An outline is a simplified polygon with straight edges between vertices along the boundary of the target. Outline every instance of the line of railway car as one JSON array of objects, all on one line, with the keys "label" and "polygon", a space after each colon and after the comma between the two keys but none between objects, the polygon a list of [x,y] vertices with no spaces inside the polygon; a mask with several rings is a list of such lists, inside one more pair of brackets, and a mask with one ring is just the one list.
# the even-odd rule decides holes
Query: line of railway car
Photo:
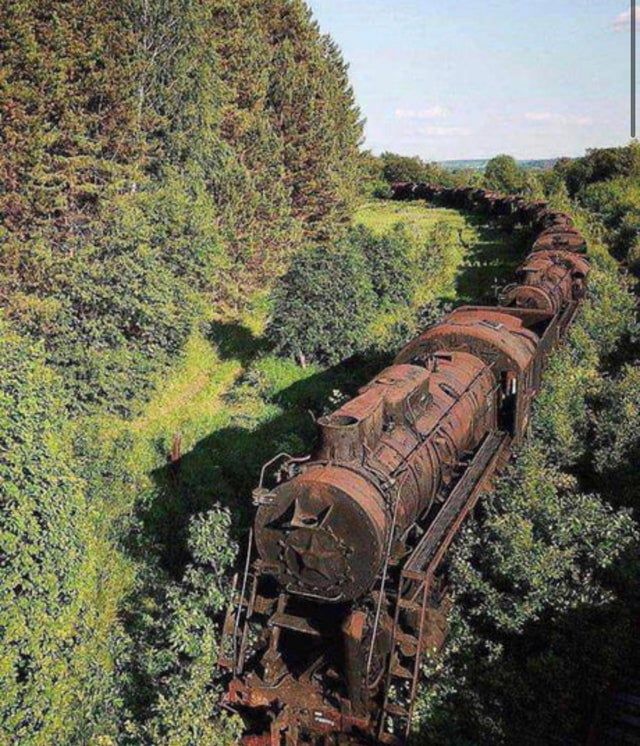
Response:
[{"label": "line of railway car", "polygon": [[395,199],[426,199],[461,208],[478,210],[509,225],[525,224],[535,233],[532,252],[517,270],[515,283],[502,290],[499,307],[466,306],[455,309],[408,344],[356,397],[319,421],[319,446],[304,460],[281,454],[264,468],[253,498],[256,509],[243,572],[236,578],[233,598],[224,623],[222,664],[232,672],[224,702],[245,717],[248,727],[247,744],[403,743],[409,733],[423,654],[444,644],[448,606],[446,554],[458,530],[527,431],[531,409],[550,351],[562,341],[585,293],[589,265],[585,243],[569,217],[544,205],[476,189],[444,189],[424,184],[398,184],[392,192]]}]

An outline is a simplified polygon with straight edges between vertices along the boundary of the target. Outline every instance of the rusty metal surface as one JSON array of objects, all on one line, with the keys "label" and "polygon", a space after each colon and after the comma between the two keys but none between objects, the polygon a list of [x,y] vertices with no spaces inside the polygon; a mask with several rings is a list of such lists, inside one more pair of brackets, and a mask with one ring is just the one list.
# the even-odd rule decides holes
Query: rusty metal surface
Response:
[{"label": "rusty metal surface", "polygon": [[521,319],[513,316],[506,310],[490,307],[461,307],[448,314],[440,321],[426,330],[403,349],[396,358],[396,362],[420,361],[439,350],[448,351],[463,350],[478,356],[499,370],[514,368],[520,372],[527,368],[535,355],[539,337],[532,331],[525,327]]},{"label": "rusty metal surface", "polygon": [[500,299],[502,305],[523,308],[535,308],[556,314],[571,301],[583,297],[589,268],[588,262],[581,256],[568,251],[552,250],[532,252],[516,271],[516,283],[509,286],[502,292]]},{"label": "rusty metal surface", "polygon": [[384,560],[385,539],[394,528],[399,535],[430,509],[442,484],[449,484],[463,453],[474,448],[496,422],[495,406],[491,394],[497,383],[489,367],[478,358],[464,352],[433,356],[422,365],[396,365],[384,370],[353,399],[320,421],[321,443],[310,464],[303,466],[301,474],[273,490],[271,504],[259,507],[256,519],[256,542],[259,554],[288,592],[308,595],[334,603],[355,600],[371,588]]},{"label": "rusty metal surface", "polygon": [[293,746],[299,743],[404,743],[410,725],[424,647],[439,647],[445,639],[449,598],[442,571],[450,544],[480,495],[505,464],[512,446],[523,439],[548,355],[562,341],[584,295],[589,269],[585,241],[567,214],[551,210],[547,204],[477,188],[447,188],[428,184],[398,183],[391,187],[396,200],[426,199],[445,206],[477,211],[512,231],[519,225],[533,233],[532,252],[517,269],[515,283],[504,290],[500,301],[509,307],[460,307],[401,349],[393,365],[382,371],[351,400],[319,421],[319,445],[307,460],[287,458],[285,482],[269,487],[262,483],[253,495],[258,507],[243,576],[237,580],[224,626],[221,662],[234,672],[224,700],[254,726],[243,743]]},{"label": "rusty metal surface", "polygon": [[566,228],[550,228],[540,233],[535,241],[533,245],[533,251],[554,250],[564,250],[576,253],[586,253],[586,243],[584,238],[580,232],[575,229]]}]

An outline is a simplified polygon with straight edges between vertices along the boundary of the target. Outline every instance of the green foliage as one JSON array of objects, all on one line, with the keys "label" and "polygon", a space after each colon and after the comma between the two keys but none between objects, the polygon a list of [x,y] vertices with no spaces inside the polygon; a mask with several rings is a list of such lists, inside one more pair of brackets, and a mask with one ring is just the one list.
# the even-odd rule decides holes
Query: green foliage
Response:
[{"label": "green foliage", "polygon": [[267,332],[278,351],[302,361],[311,360],[332,363],[345,358],[362,348],[362,340],[366,338],[367,326],[375,305],[375,296],[365,260],[359,248],[349,241],[343,241],[331,249],[323,246],[311,248],[301,254],[275,289],[273,318]]},{"label": "green foliage", "polygon": [[236,546],[230,539],[230,518],[227,511],[215,509],[191,518],[188,543],[193,562],[188,565],[180,582],[150,576],[148,585],[137,592],[132,613],[136,626],[132,631],[139,649],[128,674],[132,688],[130,699],[134,704],[133,719],[127,725],[128,742],[139,744],[194,746],[201,744],[216,746],[237,743],[240,731],[240,721],[219,711],[220,689],[216,674],[219,650],[219,629],[215,619],[226,606],[229,591],[228,572],[235,558]]},{"label": "green foliage", "polygon": [[633,365],[626,365],[616,379],[606,381],[599,394],[595,416],[595,467],[601,473],[630,472],[629,476],[637,478],[637,466],[640,455],[640,367],[637,363]]},{"label": "green foliage", "polygon": [[179,351],[204,310],[204,290],[215,285],[224,261],[214,229],[212,204],[205,192],[192,194],[180,180],[174,179],[161,188],[122,196],[101,210],[99,221],[73,245],[69,256],[57,262],[58,282],[49,288],[46,303],[36,302],[33,296],[15,293],[12,317],[20,326],[35,336],[46,330],[46,345],[49,361],[65,372],[64,382],[74,394],[72,405],[77,410],[100,406],[116,413],[127,414],[152,383],[154,373]]},{"label": "green foliage", "polygon": [[578,199],[583,206],[601,220],[609,234],[609,240],[615,256],[622,260],[626,259],[633,269],[636,262],[633,253],[640,239],[640,190],[636,179],[618,178],[605,182],[595,182],[585,187],[578,195]]},{"label": "green foliage", "polygon": [[261,10],[261,23],[276,42],[272,60],[273,75],[270,81],[269,98],[272,120],[282,141],[285,185],[289,191],[293,214],[301,222],[307,238],[324,240],[335,237],[337,231],[348,223],[361,172],[359,146],[362,135],[362,123],[348,78],[347,67],[335,42],[321,32],[308,7],[302,0],[272,0]]},{"label": "green foliage", "polygon": [[[456,602],[448,648],[444,659],[430,669],[432,692],[420,703],[426,736],[440,743],[459,743],[462,736],[471,742],[519,744],[525,732],[528,744],[547,742],[559,733],[568,738],[589,723],[588,697],[595,697],[624,662],[620,654],[631,626],[608,583],[608,575],[638,540],[637,527],[628,513],[614,510],[597,496],[580,493],[575,480],[548,461],[549,445],[540,437],[526,445],[498,485],[495,494],[484,502],[480,521],[467,526],[452,555],[452,579]],[[532,706],[543,699],[545,717],[533,716]],[[574,655],[568,651],[590,649],[590,656]]]},{"label": "green foliage", "polygon": [[417,279],[414,264],[412,260],[413,248],[410,236],[403,225],[398,224],[388,233],[378,236],[361,226],[351,234],[350,239],[363,252],[374,291],[378,298],[379,305],[383,306],[408,305],[412,299]]},{"label": "green foliage", "polygon": [[277,352],[304,362],[334,363],[368,349],[384,355],[395,351],[418,331],[421,314],[434,314],[442,297],[454,292],[454,283],[463,255],[460,232],[446,220],[438,220],[423,231],[396,222],[386,231],[386,220],[377,231],[359,225],[331,250],[322,246],[313,248],[300,256],[290,270],[278,283],[273,294],[273,314],[267,333]]},{"label": "green foliage", "polygon": [[114,678],[114,658],[124,639],[116,603],[130,587],[130,569],[115,551],[101,527],[106,505],[93,494],[74,466],[72,446],[64,416],[65,403],[59,379],[44,366],[42,350],[9,332],[4,325],[0,329],[0,527],[3,571],[0,583],[0,643],[3,661],[0,682],[3,694],[0,709],[0,742],[30,744],[70,743],[116,732],[119,697]]},{"label": "green foliage", "polygon": [[383,162],[381,158],[373,155],[370,151],[362,151],[360,155],[360,163],[362,179],[360,186],[361,195],[365,198],[372,197],[382,199],[389,198],[390,194],[389,184],[385,179],[384,175]]},{"label": "green foliage", "polygon": [[550,610],[564,611],[588,603],[600,603],[608,596],[596,580],[596,575],[612,563],[634,538],[633,521],[626,513],[614,514],[612,509],[595,497],[577,493],[575,480],[549,464],[545,453],[546,445],[540,440],[525,447],[500,483],[494,496],[486,505],[479,537],[469,531],[468,542],[456,557],[455,571],[468,575],[458,581],[466,596],[473,599],[474,617],[502,632],[521,632],[527,623],[538,619]]},{"label": "green foliage", "polygon": [[385,152],[380,157],[384,179],[390,184],[397,182],[422,182],[446,184],[451,183],[451,175],[435,163],[427,163],[417,156],[411,157]]},{"label": "green foliage", "polygon": [[632,141],[628,146],[615,148],[607,148],[589,149],[584,157],[573,160],[562,159],[553,168],[562,175],[572,195],[575,195],[586,186],[594,182],[606,181],[620,176],[636,178],[640,173],[640,145]]},{"label": "green foliage", "polygon": [[632,141],[627,147],[589,150],[585,157],[570,161],[557,162],[553,174],[564,182],[569,193],[605,227],[607,240],[617,258],[626,262],[634,273],[639,273],[640,239],[640,191],[637,186],[640,173],[640,145]]},{"label": "green foliage", "polygon": [[517,193],[523,190],[525,185],[525,174],[512,156],[502,154],[491,159],[487,164],[484,174],[484,182],[486,187],[497,191],[509,194]]}]

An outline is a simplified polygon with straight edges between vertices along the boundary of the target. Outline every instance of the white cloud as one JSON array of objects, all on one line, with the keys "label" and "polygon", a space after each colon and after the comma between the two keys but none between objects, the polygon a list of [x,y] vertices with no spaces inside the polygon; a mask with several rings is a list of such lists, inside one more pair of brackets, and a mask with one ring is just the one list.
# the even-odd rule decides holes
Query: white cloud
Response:
[{"label": "white cloud", "polygon": [[419,129],[419,134],[434,137],[451,137],[458,136],[465,137],[472,134],[472,130],[468,127],[452,126],[428,126]]},{"label": "white cloud", "polygon": [[419,110],[399,108],[395,110],[395,117],[398,119],[423,119],[428,120],[445,118],[451,113],[447,108],[439,105],[434,105],[434,106]]},{"label": "white cloud", "polygon": [[[630,28],[631,22],[631,10],[629,9],[621,13],[613,20],[612,27],[617,32],[621,32]],[[640,11],[639,9],[636,19],[636,28],[640,28]]]},{"label": "white cloud", "polygon": [[576,115],[567,115],[544,111],[542,112],[528,112],[524,114],[524,119],[530,122],[539,123],[551,123],[574,126],[587,126],[593,123],[591,117]]}]

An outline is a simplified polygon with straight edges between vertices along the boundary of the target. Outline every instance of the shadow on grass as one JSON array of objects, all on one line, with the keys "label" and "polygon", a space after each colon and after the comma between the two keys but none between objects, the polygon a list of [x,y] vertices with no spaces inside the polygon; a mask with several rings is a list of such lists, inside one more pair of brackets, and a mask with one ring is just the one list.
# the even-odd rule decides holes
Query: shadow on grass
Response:
[{"label": "shadow on grass", "polygon": [[[378,357],[357,356],[282,389],[267,400],[266,412],[274,413],[263,421],[243,420],[241,415],[230,425],[214,431],[200,441],[174,465],[167,464],[151,473],[156,487],[155,499],[142,518],[144,538],[157,547],[165,568],[179,577],[187,560],[186,535],[190,517],[215,505],[227,507],[232,513],[234,538],[239,539],[245,532],[252,518],[251,491],[257,485],[262,465],[282,451],[295,455],[306,454],[312,449],[317,435],[316,418],[331,408],[330,400],[335,389],[351,397],[386,362]],[[247,336],[236,329],[226,330],[218,328],[217,333],[243,345],[243,350],[250,349]]]},{"label": "shadow on grass", "polygon": [[530,245],[530,236],[521,231],[509,233],[488,222],[486,218],[472,213],[465,213],[465,218],[478,234],[479,238],[468,250],[466,262],[456,280],[457,304],[495,304],[498,290],[513,280],[515,269],[526,255]]},{"label": "shadow on grass", "polygon": [[230,322],[214,321],[209,326],[208,339],[215,344],[223,360],[237,359],[245,367],[256,357],[260,354],[268,351],[269,345],[263,337],[256,337],[250,329],[237,322]]}]

